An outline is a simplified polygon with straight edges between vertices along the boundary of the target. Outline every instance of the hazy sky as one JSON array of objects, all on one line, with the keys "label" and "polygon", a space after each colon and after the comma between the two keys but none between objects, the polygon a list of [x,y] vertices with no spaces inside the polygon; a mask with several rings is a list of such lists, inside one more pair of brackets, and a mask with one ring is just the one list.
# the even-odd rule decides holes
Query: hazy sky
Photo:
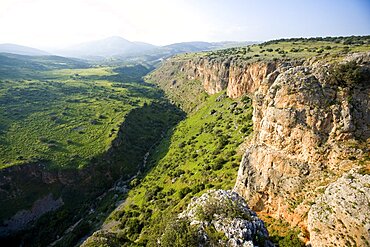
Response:
[{"label": "hazy sky", "polygon": [[0,43],[14,43],[41,48],[52,47],[62,47],[81,42],[104,38],[110,36],[120,36],[133,41],[142,41],[158,45],[187,41],[261,40],[265,40],[288,37],[334,36],[343,35],[370,35],[370,0],[130,0],[0,0]]}]

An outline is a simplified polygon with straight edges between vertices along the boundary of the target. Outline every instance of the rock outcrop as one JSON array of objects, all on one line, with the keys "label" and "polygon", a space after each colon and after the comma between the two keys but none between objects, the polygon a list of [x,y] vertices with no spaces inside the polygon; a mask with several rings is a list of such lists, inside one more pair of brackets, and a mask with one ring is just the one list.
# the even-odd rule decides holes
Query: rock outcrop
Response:
[{"label": "rock outcrop", "polygon": [[29,224],[38,219],[42,215],[48,212],[54,211],[60,207],[64,204],[62,198],[54,199],[51,193],[50,194],[40,199],[35,202],[30,210],[22,210],[20,211],[10,219],[5,221],[0,227],[0,238],[10,234],[27,228]]},{"label": "rock outcrop", "polygon": [[310,233],[310,241],[313,246],[370,246],[369,240],[370,230],[370,214],[369,210],[370,196],[370,176],[360,174],[355,170],[351,170],[335,182],[331,184],[326,188],[325,192],[316,202],[311,208],[308,215],[308,229]]},{"label": "rock outcrop", "polygon": [[[267,76],[276,70],[277,64],[272,62],[260,62],[252,64],[244,63],[239,63],[239,61],[230,61],[218,62],[214,60],[201,59],[200,61],[196,62],[190,61],[185,64],[184,70],[189,71],[188,79],[196,79],[202,81],[204,89],[207,93],[212,94],[217,93],[225,89],[226,89],[228,97],[236,98],[246,94],[247,93],[252,93],[257,89]],[[273,80],[274,75],[272,75]]]},{"label": "rock outcrop", "polygon": [[[370,53],[360,53],[329,59],[324,56],[294,61],[262,61],[254,63],[212,59],[208,57],[196,57],[189,60],[174,59],[166,62],[162,68],[153,73],[153,81],[157,81],[162,88],[176,99],[181,97],[181,92],[177,94],[172,92],[187,90],[182,84],[199,84],[207,93],[212,94],[225,90],[228,96],[234,98],[246,95],[252,97],[254,110],[253,114],[254,132],[240,166],[234,190],[244,197],[251,208],[256,211],[262,211],[276,218],[283,218],[295,226],[300,226],[307,240],[312,235],[314,239],[318,236],[311,227],[307,229],[307,215],[311,207],[322,200],[317,201],[328,186],[354,167],[362,167],[369,163],[370,111]],[[338,232],[335,236],[342,244],[346,236]],[[370,242],[370,234],[362,236],[365,240],[356,243]],[[370,204],[364,204],[365,214],[370,214]],[[170,79],[176,77],[176,85],[168,86]]]},{"label": "rock outcrop", "polygon": [[200,239],[203,239],[206,244],[209,239],[206,229],[212,227],[218,232],[223,233],[227,239],[220,239],[218,243],[221,246],[273,246],[268,240],[268,233],[264,225],[263,221],[259,219],[255,212],[249,209],[244,199],[235,192],[220,190],[210,190],[198,198],[196,197],[192,198],[192,201],[184,212],[179,215],[179,219],[185,219],[189,221],[191,225],[198,227],[198,231],[201,235]]},{"label": "rock outcrop", "polygon": [[[370,86],[369,81],[362,81],[357,84],[343,87],[331,81],[332,66],[326,62],[309,60],[300,66],[294,66],[280,73],[273,82],[265,80],[254,94],[254,136],[240,166],[235,190],[245,197],[253,210],[264,211],[279,217],[283,217],[294,225],[299,225],[304,231],[306,228],[306,216],[310,206],[325,187],[354,166],[360,165],[359,161],[366,162],[366,142],[370,135],[369,129],[370,117]],[[362,70],[368,69],[369,63],[369,54],[363,54],[357,65]]]}]

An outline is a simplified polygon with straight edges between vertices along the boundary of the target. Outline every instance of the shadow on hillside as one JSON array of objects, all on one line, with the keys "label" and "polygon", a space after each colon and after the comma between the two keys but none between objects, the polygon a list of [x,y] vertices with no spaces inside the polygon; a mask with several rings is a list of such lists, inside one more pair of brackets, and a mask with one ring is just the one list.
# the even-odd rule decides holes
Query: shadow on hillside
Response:
[{"label": "shadow on hillside", "polygon": [[[55,212],[45,214],[39,219],[32,229],[20,232],[16,235],[11,237],[7,236],[0,239],[0,243],[9,246],[19,245],[23,243],[45,246],[56,240],[60,236],[64,236],[62,240],[63,246],[73,246],[85,236],[90,234],[101,226],[107,216],[114,210],[114,206],[120,201],[124,200],[129,189],[129,182],[137,175],[143,176],[150,171],[150,167],[145,167],[144,156],[158,144],[161,140],[186,115],[182,111],[163,99],[159,99],[150,104],[146,104],[129,112],[119,130],[116,138],[106,152],[92,159],[89,166],[80,170],[73,169],[53,170],[48,170],[46,165],[40,165],[38,162],[0,171],[0,184],[3,189],[0,194],[3,211],[7,215],[13,215],[18,211],[24,208],[31,208],[33,203],[39,198],[51,193],[57,198],[61,197],[65,205]],[[12,191],[19,191],[16,197],[12,196]],[[69,233],[64,233],[69,227]]]},{"label": "shadow on hillside", "polygon": [[[135,97],[153,100],[152,103],[140,106],[135,104],[136,109],[131,110],[126,116],[118,131],[117,136],[107,151],[91,159],[89,166],[82,169],[66,168],[50,170],[48,165],[49,161],[36,160],[31,163],[0,170],[0,199],[2,203],[0,220],[8,219],[17,212],[23,209],[31,209],[35,201],[51,193],[55,199],[62,198],[65,205],[55,211],[44,214],[29,230],[19,231],[13,236],[0,234],[0,246],[17,246],[25,244],[33,246],[46,246],[59,238],[57,245],[72,246],[101,226],[105,219],[114,209],[116,204],[126,198],[130,180],[138,175],[144,177],[152,168],[144,165],[144,156],[157,145],[166,134],[170,132],[186,114],[163,98],[165,94],[153,85],[143,81],[142,77],[152,70],[141,65],[128,67],[121,67],[113,70],[118,74],[109,76],[94,76],[83,79],[94,80],[109,80],[114,82],[112,86],[126,88],[128,97]],[[48,97],[54,98],[60,96],[53,91]],[[39,92],[33,91],[32,98],[39,96]],[[23,92],[14,92],[19,95]],[[6,129],[7,125],[1,127]]]},{"label": "shadow on hillside", "polygon": [[138,65],[123,66],[112,69],[115,74],[111,75],[105,75],[101,76],[97,75],[83,76],[83,79],[90,80],[105,80],[113,82],[125,84],[130,83],[145,83],[143,79],[143,76],[147,74],[153,70],[155,68],[151,67],[147,67],[141,64],[136,64]]}]

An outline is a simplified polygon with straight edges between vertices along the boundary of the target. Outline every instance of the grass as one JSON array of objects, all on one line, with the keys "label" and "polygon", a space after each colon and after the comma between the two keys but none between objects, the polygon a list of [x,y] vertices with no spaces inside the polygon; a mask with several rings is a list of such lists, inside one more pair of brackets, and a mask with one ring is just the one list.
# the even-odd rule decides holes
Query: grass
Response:
[{"label": "grass", "polygon": [[[36,79],[0,80],[0,112],[2,116],[0,120],[0,169],[6,167],[28,163],[39,160],[48,161],[50,168],[81,168],[87,165],[92,158],[105,152],[116,137],[120,126],[125,120],[125,116],[132,110],[161,97],[160,93],[148,84],[125,81],[125,84],[115,81],[108,81],[109,76],[117,75],[113,68],[105,67],[97,68],[67,69],[42,71],[38,74],[46,79]],[[92,81],[90,77],[94,77],[97,79]]]},{"label": "grass", "polygon": [[[143,82],[142,77],[150,69],[140,65],[113,67],[101,67],[77,66],[73,64],[66,64],[61,67],[47,66],[50,58],[18,57],[13,62],[14,69],[0,75],[0,145],[0,169],[11,178],[7,183],[2,183],[0,197],[2,201],[0,219],[6,219],[22,209],[30,209],[36,200],[50,193],[56,198],[63,197],[64,206],[55,213],[49,213],[33,224],[33,228],[20,233],[8,239],[10,245],[18,245],[21,240],[33,245],[48,245],[57,235],[61,235],[72,223],[83,218],[76,230],[68,234],[62,242],[66,245],[72,245],[96,226],[113,207],[105,206],[122,198],[112,196],[112,192],[108,193],[101,202],[95,202],[96,197],[110,188],[119,178],[127,179],[137,173],[142,166],[144,154],[156,144],[166,130],[183,118],[183,113],[167,102],[161,91],[153,85]],[[6,169],[13,166],[35,167],[35,175],[16,170]],[[43,183],[43,172],[58,179],[48,184]],[[96,203],[96,212],[90,215],[89,208]],[[65,185],[58,180],[60,176],[64,179],[70,179]],[[34,61],[41,58],[43,66]]]},{"label": "grass", "polygon": [[294,39],[283,39],[252,45],[245,47],[241,47],[225,49],[215,51],[196,53],[190,53],[183,55],[178,55],[176,59],[183,60],[192,59],[196,57],[206,57],[210,60],[218,61],[229,60],[238,65],[242,65],[245,63],[250,63],[262,61],[274,61],[278,60],[282,61],[299,60],[315,57],[327,60],[337,60],[345,55],[349,53],[362,52],[366,52],[370,50],[370,36],[352,36],[354,37],[316,38],[306,39],[302,38]]},{"label": "grass", "polygon": [[259,214],[259,216],[264,222],[268,230],[271,241],[277,246],[282,247],[302,247],[306,245],[298,238],[300,231],[301,230],[297,227],[291,227],[288,223],[283,220],[278,220],[271,217],[267,215],[261,214]]},{"label": "grass", "polygon": [[[251,118],[245,118],[252,115],[251,101],[246,98],[235,101],[225,97],[219,97],[225,94],[223,92],[207,98],[197,110],[192,113],[173,130],[168,133],[166,137],[150,155],[146,175],[137,179],[131,183],[132,187],[124,205],[115,211],[106,221],[107,225],[112,223],[117,226],[112,230],[117,233],[116,237],[120,239],[123,245],[135,242],[151,244],[156,240],[171,222],[169,219],[174,217],[185,208],[192,196],[199,195],[211,188],[231,189],[235,182],[237,172],[241,158],[242,150],[238,150],[240,145],[251,131]],[[132,228],[131,220],[135,220],[140,229]]]}]

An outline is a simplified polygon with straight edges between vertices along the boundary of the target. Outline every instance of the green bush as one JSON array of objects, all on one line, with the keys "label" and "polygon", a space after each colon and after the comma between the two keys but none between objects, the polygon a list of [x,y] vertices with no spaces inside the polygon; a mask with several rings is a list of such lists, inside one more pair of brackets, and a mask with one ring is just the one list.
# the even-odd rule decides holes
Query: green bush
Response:
[{"label": "green bush", "polygon": [[364,79],[360,66],[354,61],[353,61],[343,64],[338,64],[333,67],[331,71],[333,81],[340,86],[345,87],[351,86],[359,83]]},{"label": "green bush", "polygon": [[179,190],[179,195],[180,199],[184,198],[188,193],[192,192],[192,191],[189,187],[185,187]]},{"label": "green bush", "polygon": [[306,245],[298,238],[298,232],[291,230],[289,230],[286,236],[277,238],[276,237],[271,239],[275,244],[276,242],[278,246],[281,247],[302,247]]},{"label": "green bush", "polygon": [[176,220],[175,222],[168,224],[161,238],[160,239],[160,246],[167,247],[179,246],[184,247],[189,247],[198,246],[199,244],[199,238],[197,230],[195,227],[190,225],[190,224],[191,223],[186,220],[180,219],[182,220]]},{"label": "green bush", "polygon": [[134,238],[139,234],[144,226],[142,222],[136,218],[131,218],[129,219],[128,219],[125,225],[125,231],[127,235],[128,236]]},{"label": "green bush", "polygon": [[130,182],[130,187],[133,188],[139,185],[140,183],[140,179],[136,178],[135,178],[131,181]]},{"label": "green bush", "polygon": [[146,201],[150,201],[155,198],[160,191],[162,191],[163,188],[156,185],[155,186],[148,189],[145,193],[145,197]]}]

